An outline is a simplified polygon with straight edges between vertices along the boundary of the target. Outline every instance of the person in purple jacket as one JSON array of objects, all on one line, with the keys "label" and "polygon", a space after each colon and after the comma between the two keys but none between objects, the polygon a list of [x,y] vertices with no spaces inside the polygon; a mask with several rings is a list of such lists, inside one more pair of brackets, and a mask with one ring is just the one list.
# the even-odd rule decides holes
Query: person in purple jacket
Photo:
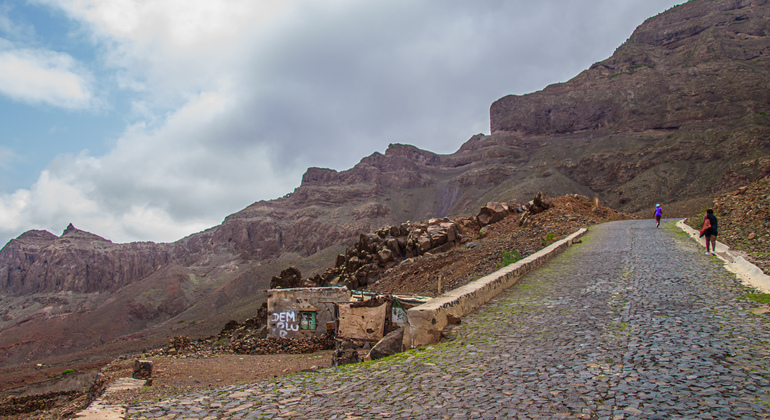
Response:
[{"label": "person in purple jacket", "polygon": [[660,222],[662,215],[662,209],[660,205],[661,204],[656,204],[655,215],[655,219],[657,223],[656,229],[657,228],[658,228],[660,224]]}]

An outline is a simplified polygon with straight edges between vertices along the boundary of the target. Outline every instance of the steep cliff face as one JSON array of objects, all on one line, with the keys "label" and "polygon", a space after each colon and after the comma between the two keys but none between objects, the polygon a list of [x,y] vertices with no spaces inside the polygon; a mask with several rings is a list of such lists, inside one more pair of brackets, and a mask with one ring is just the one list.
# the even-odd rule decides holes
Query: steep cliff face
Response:
[{"label": "steep cliff face", "polygon": [[75,228],[70,224],[60,237],[45,231],[30,231],[11,241],[0,252],[0,291],[6,294],[19,295],[63,291],[70,291],[80,293],[115,291],[135,280],[149,275],[161,266],[168,264],[173,257],[159,245],[152,243],[137,243],[125,245],[115,244],[101,237]]},{"label": "steep cliff face", "polygon": [[595,64],[568,82],[550,86],[540,92],[521,96],[506,96],[495,102],[490,109],[492,132],[513,132],[532,135],[553,135],[591,130],[638,131],[661,129],[675,129],[701,122],[727,121],[767,111],[770,98],[767,82],[770,72],[768,61],[770,57],[770,3],[758,0],[717,0],[713,1],[689,1],[643,23],[609,59]]},{"label": "steep cliff face", "polygon": [[748,183],[770,173],[770,116],[770,90],[766,88],[770,75],[770,3],[764,0],[693,0],[645,21],[610,58],[594,65],[567,82],[550,86],[539,92],[520,96],[510,95],[499,99],[490,108],[492,135],[539,141],[550,154],[550,159],[543,159],[552,174],[559,174],[590,189],[612,207],[634,212],[660,202],[670,202],[707,196]]}]

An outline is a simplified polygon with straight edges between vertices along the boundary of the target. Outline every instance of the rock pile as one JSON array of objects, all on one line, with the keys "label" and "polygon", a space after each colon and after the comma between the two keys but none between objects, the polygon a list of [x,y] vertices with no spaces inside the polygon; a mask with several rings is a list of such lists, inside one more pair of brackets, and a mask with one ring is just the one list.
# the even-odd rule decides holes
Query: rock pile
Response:
[{"label": "rock pile", "polygon": [[322,350],[334,349],[334,337],[330,334],[308,338],[288,338],[266,337],[259,334],[248,334],[231,342],[226,339],[221,339],[217,336],[192,341],[182,349],[172,348],[155,350],[144,355],[145,357],[154,356],[170,356],[176,358],[205,358],[221,354],[298,354],[311,353]]},{"label": "rock pile", "polygon": [[293,266],[282,271],[279,275],[272,278],[270,288],[345,286],[351,289],[363,288],[379,279],[383,272],[408,259],[424,255],[434,255],[448,251],[460,244],[470,242],[472,237],[478,234],[479,228],[498,222],[512,214],[527,213],[534,202],[538,212],[550,207],[550,201],[539,192],[534,201],[526,204],[489,203],[481,209],[477,216],[456,219],[442,218],[420,223],[409,222],[396,226],[385,227],[368,234],[360,234],[359,239],[355,245],[336,257],[334,267],[312,277],[303,280],[300,271]]},{"label": "rock pile", "polygon": [[278,276],[274,276],[271,280],[271,288],[290,288],[303,287],[302,283],[302,279],[300,271],[294,267],[289,267],[281,272]]},{"label": "rock pile", "polygon": [[7,397],[0,405],[0,416],[4,417],[13,415],[33,412],[47,410],[72,398],[81,396],[82,392],[76,391],[59,391],[55,392],[50,392],[43,394],[17,397],[13,396]]},{"label": "rock pile", "polygon": [[389,269],[405,259],[428,253],[438,253],[447,251],[464,240],[463,227],[459,222],[445,219],[432,219],[426,223],[413,223],[409,222],[396,226],[382,228],[372,233],[361,234],[355,245],[336,257],[334,267],[314,277],[302,280],[299,270],[291,266],[272,279],[270,288],[341,286],[346,286],[352,289],[358,289],[377,279],[383,271]]},{"label": "rock pile", "polygon": [[273,337],[257,338],[251,337],[239,340],[225,347],[225,352],[231,352],[235,354],[274,354],[278,353],[293,354],[298,354],[311,353],[322,350],[334,349],[334,337],[330,334],[323,334],[325,335],[306,338],[283,338]]},{"label": "rock pile", "polygon": [[169,346],[168,353],[171,355],[175,355],[181,351],[188,350],[191,346],[191,340],[186,336],[178,336],[169,340]]},{"label": "rock pile", "polygon": [[232,342],[248,337],[263,338],[267,336],[267,319],[268,315],[267,306],[267,302],[264,302],[258,310],[256,316],[248,319],[241,324],[234,320],[229,321],[220,332],[217,337],[217,341],[221,342],[225,341]]}]

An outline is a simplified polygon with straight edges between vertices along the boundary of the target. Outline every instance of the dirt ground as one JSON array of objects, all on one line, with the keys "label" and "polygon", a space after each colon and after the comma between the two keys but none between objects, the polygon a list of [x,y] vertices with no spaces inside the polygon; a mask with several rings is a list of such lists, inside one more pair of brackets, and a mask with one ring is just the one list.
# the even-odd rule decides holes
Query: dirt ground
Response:
[{"label": "dirt ground", "polygon": [[[152,385],[111,394],[106,403],[123,404],[134,401],[157,400],[170,396],[199,390],[260,381],[304,371],[320,369],[331,366],[332,350],[308,354],[242,355],[219,355],[203,358],[152,357],[145,359],[153,362]],[[0,415],[1,418],[12,420],[47,420],[71,418],[71,414],[86,407],[85,400],[80,394],[69,397],[62,397],[55,407],[24,414]],[[104,367],[101,371],[108,383],[113,379],[132,376],[134,357],[115,361]]]},{"label": "dirt ground", "polygon": [[[332,350],[307,354],[292,355],[288,354],[264,355],[221,355],[205,358],[195,358],[181,359],[165,357],[147,358],[153,362],[152,385],[138,390],[130,390],[117,395],[110,402],[118,403],[161,398],[176,394],[237,384],[250,383],[304,371],[320,369],[331,366]],[[133,359],[114,363],[105,369],[105,374],[115,377],[130,377],[133,370]]]}]

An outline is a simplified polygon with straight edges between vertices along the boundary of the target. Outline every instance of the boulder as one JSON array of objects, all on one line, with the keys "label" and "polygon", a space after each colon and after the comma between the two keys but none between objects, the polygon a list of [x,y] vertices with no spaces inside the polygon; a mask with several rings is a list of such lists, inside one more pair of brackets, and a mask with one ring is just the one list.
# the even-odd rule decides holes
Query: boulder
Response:
[{"label": "boulder", "polygon": [[430,236],[426,235],[424,235],[419,237],[417,242],[418,244],[419,252],[422,253],[429,251],[432,248]]},{"label": "boulder", "polygon": [[437,232],[436,234],[432,235],[431,236],[432,246],[437,247],[445,244],[448,243],[448,237],[446,232]]},{"label": "boulder", "polygon": [[397,239],[393,238],[389,238],[386,242],[386,246],[395,256],[399,256],[403,253],[401,253],[401,248]]},{"label": "boulder", "polygon": [[392,252],[390,249],[386,248],[387,249],[384,249],[378,253],[378,257],[380,262],[380,264],[384,265],[386,264],[394,261],[394,257]]},{"label": "boulder", "polygon": [[456,223],[443,223],[440,225],[446,233],[448,242],[456,242],[459,238],[459,232]]},{"label": "boulder", "polygon": [[375,360],[401,352],[403,349],[403,343],[404,328],[401,327],[389,333],[374,345],[369,352],[367,357],[371,360]]},{"label": "boulder", "polygon": [[552,201],[544,194],[542,192],[538,192],[532,202],[529,208],[529,212],[532,214],[536,214],[546,210],[552,207],[553,205]]},{"label": "boulder", "polygon": [[142,360],[136,359],[134,363],[132,378],[137,379],[150,380],[152,376],[152,370],[153,362],[148,360]]},{"label": "boulder", "polygon": [[340,267],[343,265],[344,265],[346,259],[344,254],[338,254],[335,260],[335,267]]},{"label": "boulder", "polygon": [[509,209],[508,206],[502,203],[490,202],[485,206],[481,208],[476,218],[481,226],[485,226],[499,221],[506,217],[509,213]]}]

